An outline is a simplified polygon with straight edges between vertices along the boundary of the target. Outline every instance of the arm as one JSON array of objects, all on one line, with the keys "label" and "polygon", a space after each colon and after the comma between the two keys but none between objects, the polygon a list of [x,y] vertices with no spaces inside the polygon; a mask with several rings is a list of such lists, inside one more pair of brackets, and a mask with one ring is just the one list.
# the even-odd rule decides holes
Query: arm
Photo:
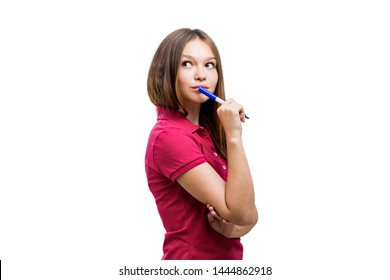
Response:
[{"label": "arm", "polygon": [[219,216],[211,205],[207,205],[208,208],[210,212],[208,213],[207,218],[210,225],[215,231],[228,238],[239,238],[245,235],[254,227],[256,223],[246,226],[241,226],[235,225],[224,219]]},{"label": "arm", "polygon": [[251,174],[241,138],[242,130],[241,121],[245,121],[243,107],[232,100],[228,100],[218,108],[218,114],[224,127],[227,140],[227,157],[229,166],[227,182],[224,181],[208,163],[201,164],[183,174],[177,178],[178,183],[184,187],[190,194],[203,203],[213,205],[220,216],[236,225],[243,226],[249,226],[257,223],[257,211],[255,206],[254,193],[254,189]]}]

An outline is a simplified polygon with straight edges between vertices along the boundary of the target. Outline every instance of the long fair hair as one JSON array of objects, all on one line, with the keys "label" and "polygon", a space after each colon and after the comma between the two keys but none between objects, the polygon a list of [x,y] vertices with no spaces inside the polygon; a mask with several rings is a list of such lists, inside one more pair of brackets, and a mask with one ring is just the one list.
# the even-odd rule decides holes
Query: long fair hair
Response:
[{"label": "long fair hair", "polygon": [[[218,82],[214,94],[224,100],[225,96],[222,66],[219,52],[213,40],[202,30],[196,29],[183,28],[172,32],[161,42],[152,60],[148,75],[147,86],[148,94],[151,101],[154,105],[168,108],[172,110],[181,110],[187,113],[183,105],[178,89],[178,79],[177,75],[180,64],[180,59],[184,48],[187,43],[192,40],[198,38],[208,44],[212,50],[217,62],[216,67],[218,75]],[[199,124],[208,130],[216,148],[223,157],[227,160],[226,136],[222,125],[217,115],[216,110],[218,106],[214,101],[209,100],[201,104],[199,119]]]}]

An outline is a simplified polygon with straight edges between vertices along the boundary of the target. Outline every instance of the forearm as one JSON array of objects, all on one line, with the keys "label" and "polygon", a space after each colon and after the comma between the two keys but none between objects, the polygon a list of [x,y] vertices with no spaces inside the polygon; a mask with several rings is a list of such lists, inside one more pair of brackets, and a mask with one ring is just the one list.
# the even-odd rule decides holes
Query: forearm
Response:
[{"label": "forearm", "polygon": [[227,154],[229,167],[225,193],[226,205],[230,213],[229,221],[240,226],[245,226],[255,224],[257,220],[257,213],[255,205],[255,201],[254,188],[251,174],[241,137],[237,137],[235,138],[227,139]]}]

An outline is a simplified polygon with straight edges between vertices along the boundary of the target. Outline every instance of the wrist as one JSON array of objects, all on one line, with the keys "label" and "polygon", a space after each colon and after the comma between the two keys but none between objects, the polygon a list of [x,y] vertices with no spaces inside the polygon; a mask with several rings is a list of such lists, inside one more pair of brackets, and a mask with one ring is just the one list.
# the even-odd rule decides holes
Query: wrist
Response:
[{"label": "wrist", "polygon": [[241,134],[235,133],[237,134],[226,134],[226,140],[227,144],[228,142],[233,143],[237,143],[241,142],[242,139]]},{"label": "wrist", "polygon": [[242,138],[240,137],[228,137],[227,135],[226,140],[227,147],[228,146],[233,146],[242,145]]}]

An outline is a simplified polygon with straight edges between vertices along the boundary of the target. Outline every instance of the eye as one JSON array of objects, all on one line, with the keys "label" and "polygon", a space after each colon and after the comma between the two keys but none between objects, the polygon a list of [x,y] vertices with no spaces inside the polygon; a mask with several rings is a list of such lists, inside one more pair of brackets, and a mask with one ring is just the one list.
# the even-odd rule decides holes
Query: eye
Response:
[{"label": "eye", "polygon": [[187,68],[192,66],[192,63],[189,61],[184,61],[180,64],[184,67],[188,67]]},{"label": "eye", "polygon": [[211,69],[214,68],[215,68],[215,64],[212,62],[208,62],[206,65],[206,67]]}]

